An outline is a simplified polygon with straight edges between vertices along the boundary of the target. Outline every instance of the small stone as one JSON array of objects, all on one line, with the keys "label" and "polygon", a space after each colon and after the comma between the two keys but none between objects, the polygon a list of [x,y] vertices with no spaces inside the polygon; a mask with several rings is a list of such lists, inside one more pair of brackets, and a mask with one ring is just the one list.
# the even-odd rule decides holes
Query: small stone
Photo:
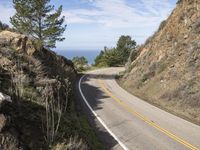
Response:
[{"label": "small stone", "polygon": [[5,101],[12,102],[11,97],[0,92],[0,106],[2,102]]},{"label": "small stone", "polygon": [[187,39],[188,37],[188,35],[186,35],[185,34],[184,39]]}]

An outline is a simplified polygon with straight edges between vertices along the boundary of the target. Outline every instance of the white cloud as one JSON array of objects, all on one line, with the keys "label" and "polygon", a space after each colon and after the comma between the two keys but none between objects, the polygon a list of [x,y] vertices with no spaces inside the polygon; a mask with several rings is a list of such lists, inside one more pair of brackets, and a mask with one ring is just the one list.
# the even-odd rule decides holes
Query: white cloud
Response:
[{"label": "white cloud", "polygon": [[[66,42],[62,42],[58,43],[58,48],[60,47],[64,49],[68,47],[76,49],[101,49],[105,45],[113,47],[120,35],[132,35],[135,40],[139,43],[144,42],[146,38],[152,34],[156,29],[160,22],[167,17],[170,13],[174,6],[175,5],[168,2],[171,0],[79,0],[80,4],[80,7],[73,8],[65,9],[63,11],[63,15],[66,16],[66,23],[69,25],[64,35],[66,38]],[[0,0],[0,20],[10,25],[9,21],[11,16],[13,16],[15,12],[14,8],[12,8],[12,2],[8,0]]]},{"label": "white cloud", "polygon": [[141,27],[154,26],[160,22],[167,17],[172,8],[171,4],[170,4],[169,0],[140,0],[140,4],[144,10],[141,10],[141,8],[138,8],[137,3],[135,6],[128,3],[128,1],[124,0],[85,0],[89,2],[90,2],[93,7],[93,9],[80,9],[66,10],[63,15],[69,16],[66,18],[68,18],[67,22],[70,23],[79,23],[77,24],[86,23],[92,23],[101,24],[105,26],[106,27],[118,28],[137,27]]},{"label": "white cloud", "polygon": [[96,21],[90,17],[96,16],[95,17],[103,15],[101,14],[102,13],[96,10],[79,9],[74,9],[76,10],[64,11],[63,10],[63,15],[66,16],[67,23],[81,23],[79,24],[84,23],[95,23]]}]

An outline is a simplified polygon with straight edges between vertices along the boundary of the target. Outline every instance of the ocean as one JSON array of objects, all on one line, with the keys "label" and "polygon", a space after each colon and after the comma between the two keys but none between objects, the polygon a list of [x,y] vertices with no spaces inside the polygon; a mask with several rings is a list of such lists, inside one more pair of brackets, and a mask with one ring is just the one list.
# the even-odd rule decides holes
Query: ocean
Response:
[{"label": "ocean", "polygon": [[89,64],[94,64],[94,60],[99,53],[101,51],[93,50],[72,50],[74,51],[70,50],[66,50],[58,51],[55,50],[56,53],[65,57],[69,59],[71,59],[76,56],[80,56],[79,57],[83,56],[87,59]]}]

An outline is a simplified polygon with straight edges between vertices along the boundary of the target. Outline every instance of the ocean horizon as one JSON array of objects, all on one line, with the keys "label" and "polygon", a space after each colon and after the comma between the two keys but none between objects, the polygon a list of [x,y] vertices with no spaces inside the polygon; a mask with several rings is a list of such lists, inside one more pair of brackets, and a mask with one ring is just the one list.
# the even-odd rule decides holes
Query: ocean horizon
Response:
[{"label": "ocean horizon", "polygon": [[94,64],[94,61],[97,55],[99,54],[100,50],[55,50],[56,53],[65,57],[68,59],[70,59],[70,60],[74,57],[79,56],[79,57],[83,56],[88,60],[88,64]]}]

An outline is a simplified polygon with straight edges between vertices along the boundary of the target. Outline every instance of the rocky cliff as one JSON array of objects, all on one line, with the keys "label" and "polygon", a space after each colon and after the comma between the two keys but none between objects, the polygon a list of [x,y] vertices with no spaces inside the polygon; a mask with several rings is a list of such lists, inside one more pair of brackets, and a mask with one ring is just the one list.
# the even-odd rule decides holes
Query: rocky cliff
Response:
[{"label": "rocky cliff", "polygon": [[60,100],[61,105],[65,103],[67,108],[72,98],[72,92],[76,74],[72,62],[61,56],[57,56],[55,52],[39,47],[41,46],[35,41],[28,38],[27,36],[7,31],[0,32],[0,149],[5,150],[32,149],[48,149],[45,139],[46,133],[44,132],[45,126],[44,122],[46,121],[45,114],[46,114],[45,101],[49,101],[49,95],[56,98],[54,100]]},{"label": "rocky cliff", "polygon": [[200,85],[200,0],[179,0],[176,7],[171,14],[168,19],[162,22],[157,32],[151,37],[139,49],[138,57],[131,62],[128,66],[125,74],[121,80],[122,86],[134,94],[150,102],[167,110],[200,124],[200,91],[199,93]]}]

